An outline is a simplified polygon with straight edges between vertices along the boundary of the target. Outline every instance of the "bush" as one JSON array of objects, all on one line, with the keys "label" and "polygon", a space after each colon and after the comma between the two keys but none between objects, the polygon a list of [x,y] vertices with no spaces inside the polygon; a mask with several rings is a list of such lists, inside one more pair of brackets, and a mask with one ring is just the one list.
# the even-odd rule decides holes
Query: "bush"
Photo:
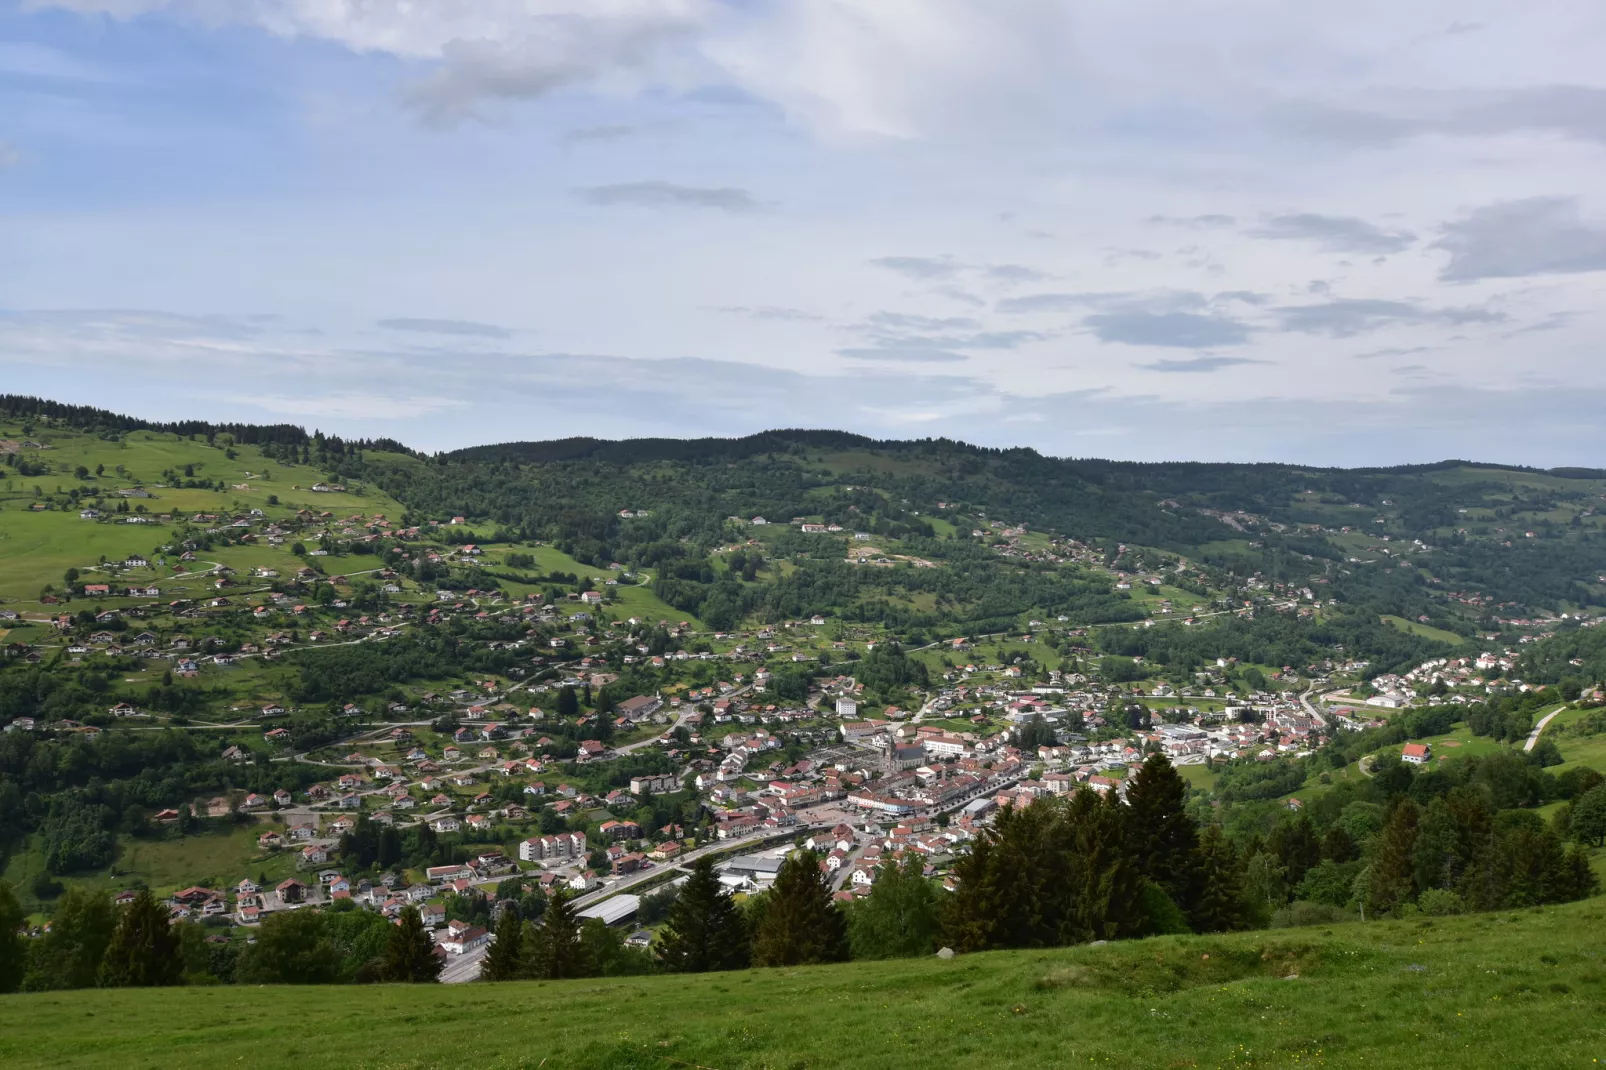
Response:
[{"label": "bush", "polygon": [[1460,896],[1453,892],[1445,889],[1427,889],[1419,895],[1417,904],[1424,915],[1438,917],[1462,914],[1466,908]]},{"label": "bush", "polygon": [[1303,900],[1297,900],[1274,912],[1270,922],[1272,928],[1301,927],[1336,923],[1356,920],[1356,916],[1343,908],[1326,903]]}]

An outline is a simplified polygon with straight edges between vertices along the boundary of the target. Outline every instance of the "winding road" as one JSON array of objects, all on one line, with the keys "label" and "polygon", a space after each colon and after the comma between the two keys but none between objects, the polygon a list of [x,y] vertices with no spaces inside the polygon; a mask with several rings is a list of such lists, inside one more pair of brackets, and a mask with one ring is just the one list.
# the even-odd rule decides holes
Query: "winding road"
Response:
[{"label": "winding road", "polygon": [[1554,718],[1567,707],[1563,706],[1552,711],[1541,719],[1533,728],[1524,745],[1524,752],[1532,752],[1537,744],[1543,731]]}]

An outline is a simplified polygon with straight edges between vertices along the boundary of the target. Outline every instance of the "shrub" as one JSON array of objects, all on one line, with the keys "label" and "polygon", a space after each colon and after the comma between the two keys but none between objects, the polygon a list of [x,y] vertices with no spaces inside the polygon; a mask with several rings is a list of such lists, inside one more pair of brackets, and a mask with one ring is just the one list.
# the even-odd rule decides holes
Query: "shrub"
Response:
[{"label": "shrub", "polygon": [[1465,906],[1460,896],[1453,892],[1445,889],[1427,889],[1419,895],[1417,904],[1423,914],[1434,917],[1456,915],[1464,912]]}]

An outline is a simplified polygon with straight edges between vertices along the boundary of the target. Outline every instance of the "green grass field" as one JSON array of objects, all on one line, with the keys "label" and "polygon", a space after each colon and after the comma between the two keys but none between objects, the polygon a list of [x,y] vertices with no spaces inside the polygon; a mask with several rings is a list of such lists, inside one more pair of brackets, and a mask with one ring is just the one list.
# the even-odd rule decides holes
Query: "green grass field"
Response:
[{"label": "green grass field", "polygon": [[808,1068],[1000,1067],[1221,1068],[1361,1067],[1532,1070],[1595,1066],[1606,1054],[1606,901],[1598,899],[1564,907],[1453,918],[1249,933],[1223,937],[1169,937],[1095,947],[690,976],[433,987],[121,990],[0,996],[0,1062],[9,1067],[113,1067],[292,1066],[300,1068],[551,1067],[569,1070]]},{"label": "green grass field", "polygon": [[[260,833],[283,826],[263,823],[246,826],[223,833],[190,836],[180,839],[149,841],[120,836],[117,860],[106,870],[64,878],[61,883],[103,890],[118,890],[143,884],[162,896],[192,885],[231,886],[243,877],[267,876],[273,884],[296,872],[294,851],[262,852],[255,842]],[[16,887],[30,910],[38,908],[30,890],[33,878],[44,872],[44,855],[35,836],[26,849],[13,852],[0,878]]]},{"label": "green grass field", "polygon": [[[270,517],[285,517],[302,508],[332,512],[338,519],[358,513],[399,518],[404,508],[374,487],[358,493],[313,493],[309,488],[325,477],[311,466],[289,466],[265,457],[255,446],[237,446],[232,460],[222,447],[153,432],[132,432],[116,443],[79,432],[39,430],[31,437],[49,444],[51,449],[29,453],[29,458],[50,465],[48,474],[24,477],[8,470],[0,487],[0,600],[36,599],[44,584],[61,584],[66,569],[91,567],[103,557],[117,562],[136,552],[147,555],[170,538],[177,524],[198,512],[231,513],[260,508]],[[144,507],[149,515],[171,514],[176,522],[133,525],[80,519],[78,508],[33,512],[36,486],[47,496],[60,489],[83,487],[104,498],[107,513],[118,489],[144,485],[153,497],[130,502]],[[258,546],[221,549],[209,558],[242,570],[260,564],[290,562],[288,550]],[[196,478],[224,480],[226,490],[161,488],[164,472],[191,466]],[[80,464],[91,471],[103,465],[103,475],[79,479],[74,471]],[[18,427],[0,427],[0,438],[25,438]],[[160,581],[165,590],[171,582],[160,577],[139,576]]]},{"label": "green grass field", "polygon": [[1382,617],[1383,621],[1398,629],[1420,637],[1457,646],[1463,641],[1462,637],[1446,630],[1436,628],[1414,621],[1410,621],[1400,617],[1387,615]]}]

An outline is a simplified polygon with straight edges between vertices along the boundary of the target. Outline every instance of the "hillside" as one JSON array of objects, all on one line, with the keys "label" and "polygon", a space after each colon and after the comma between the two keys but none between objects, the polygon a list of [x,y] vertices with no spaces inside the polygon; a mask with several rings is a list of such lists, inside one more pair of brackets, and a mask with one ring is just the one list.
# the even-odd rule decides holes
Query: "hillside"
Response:
[{"label": "hillside", "polygon": [[69,992],[0,997],[0,1062],[11,1067],[295,1066],[302,1070],[435,1067],[676,1068],[844,1067],[882,1070],[933,1065],[1007,1067],[1374,1067],[1533,1070],[1592,1066],[1606,1051],[1601,1025],[1606,1007],[1606,905],[1597,900],[1559,908],[1216,937],[1158,938],[1109,946],[704,975],[466,986],[100,991],[89,1001]]}]

